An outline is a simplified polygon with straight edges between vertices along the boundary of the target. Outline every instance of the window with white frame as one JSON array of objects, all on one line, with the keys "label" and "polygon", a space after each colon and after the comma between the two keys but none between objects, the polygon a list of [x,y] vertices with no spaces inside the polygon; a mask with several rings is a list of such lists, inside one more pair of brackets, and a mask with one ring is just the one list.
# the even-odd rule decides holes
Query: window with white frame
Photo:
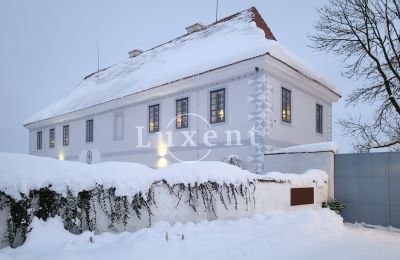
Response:
[{"label": "window with white frame", "polygon": [[176,100],[176,128],[179,129],[188,128],[188,98],[184,98],[182,99]]},{"label": "window with white frame", "polygon": [[64,127],[63,125],[63,146],[65,146],[69,145],[69,125],[65,125]]},{"label": "window with white frame", "polygon": [[149,123],[148,127],[149,133],[159,132],[159,104],[157,104],[155,105],[149,106]]},{"label": "window with white frame", "polygon": [[316,104],[316,132],[322,134],[323,132],[323,106],[318,104]]},{"label": "window with white frame", "polygon": [[37,144],[36,142],[37,146],[37,150],[41,150],[42,148],[42,131],[38,131],[37,134]]},{"label": "window with white frame", "polygon": [[218,89],[220,90],[211,91],[210,94],[210,123],[215,123],[224,122],[225,120],[226,115],[225,106],[225,89]]},{"label": "window with white frame", "polygon": [[86,142],[93,142],[93,131],[94,133],[93,119],[89,120],[87,120],[86,123]]},{"label": "window with white frame", "polygon": [[55,146],[55,129],[53,128],[51,129],[49,129],[49,146],[50,148],[54,148]]},{"label": "window with white frame", "polygon": [[282,101],[281,108],[282,106],[281,117],[282,121],[287,123],[291,123],[291,117],[292,113],[291,108],[291,91],[287,89],[282,87]]}]

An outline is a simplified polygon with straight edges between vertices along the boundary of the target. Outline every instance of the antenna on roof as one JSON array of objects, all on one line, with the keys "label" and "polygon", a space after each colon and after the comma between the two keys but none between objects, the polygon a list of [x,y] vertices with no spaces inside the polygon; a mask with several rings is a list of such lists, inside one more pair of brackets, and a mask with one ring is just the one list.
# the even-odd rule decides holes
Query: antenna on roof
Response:
[{"label": "antenna on roof", "polygon": [[99,71],[99,56],[100,58],[99,54],[99,50],[98,39],[97,41],[97,71]]},{"label": "antenna on roof", "polygon": [[219,5],[218,7],[219,1],[220,0],[217,0],[216,3],[216,11],[215,18],[217,22],[218,20],[218,9]]}]

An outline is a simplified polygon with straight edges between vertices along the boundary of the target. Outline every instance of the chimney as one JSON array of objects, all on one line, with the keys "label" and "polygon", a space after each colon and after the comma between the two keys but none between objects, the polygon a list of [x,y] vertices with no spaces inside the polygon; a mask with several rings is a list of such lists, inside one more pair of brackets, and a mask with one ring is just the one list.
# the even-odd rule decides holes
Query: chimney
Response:
[{"label": "chimney", "polygon": [[131,51],[127,54],[129,54],[129,58],[132,58],[137,56],[144,52],[143,50],[139,49],[135,49]]},{"label": "chimney", "polygon": [[191,25],[187,27],[186,26],[187,33],[190,33],[204,29],[206,26],[204,24],[200,23],[196,23],[192,25]]}]

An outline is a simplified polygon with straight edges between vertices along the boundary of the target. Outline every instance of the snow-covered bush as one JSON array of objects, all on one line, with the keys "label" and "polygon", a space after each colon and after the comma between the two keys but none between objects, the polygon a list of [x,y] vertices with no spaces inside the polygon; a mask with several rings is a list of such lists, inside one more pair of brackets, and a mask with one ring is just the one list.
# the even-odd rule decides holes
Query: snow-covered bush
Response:
[{"label": "snow-covered bush", "polygon": [[239,156],[232,154],[231,154],[226,158],[224,158],[223,162],[230,164],[230,165],[234,165],[244,170],[246,170],[248,167],[247,163],[239,158]]},{"label": "snow-covered bush", "polygon": [[328,208],[338,213],[345,208],[345,205],[339,201],[335,199],[333,199],[326,202],[323,202],[322,205],[323,208]]}]

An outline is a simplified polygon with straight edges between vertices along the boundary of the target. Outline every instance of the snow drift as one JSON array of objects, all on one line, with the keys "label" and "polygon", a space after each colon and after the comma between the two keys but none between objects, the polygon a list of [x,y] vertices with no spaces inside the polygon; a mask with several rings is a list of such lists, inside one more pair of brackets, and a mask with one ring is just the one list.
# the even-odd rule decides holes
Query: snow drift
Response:
[{"label": "snow drift", "polygon": [[44,221],[35,218],[31,225],[32,231],[29,233],[25,244],[17,249],[6,248],[0,250],[0,259],[14,260],[23,259],[78,259],[161,259],[165,260],[190,259],[253,259],[351,259],[399,259],[400,251],[400,233],[390,232],[357,226],[343,225],[341,217],[327,209],[314,210],[310,209],[302,209],[289,212],[283,212],[253,216],[235,221],[219,221],[181,224],[177,223],[173,225],[166,222],[159,222],[151,228],[145,228],[133,233],[126,233],[117,234],[105,233],[98,235],[91,232],[85,232],[79,235],[70,234],[64,229],[62,220],[58,217]]}]

